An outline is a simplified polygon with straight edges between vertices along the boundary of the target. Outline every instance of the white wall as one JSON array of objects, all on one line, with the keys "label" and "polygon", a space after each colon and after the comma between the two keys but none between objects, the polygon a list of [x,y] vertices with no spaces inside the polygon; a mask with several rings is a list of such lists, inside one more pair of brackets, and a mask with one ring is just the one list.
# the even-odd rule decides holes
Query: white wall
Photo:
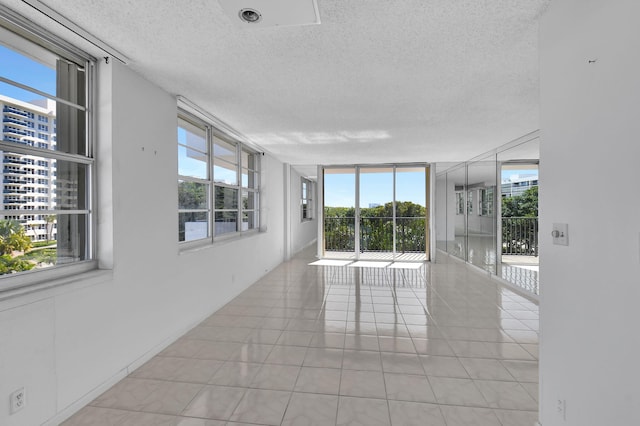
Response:
[{"label": "white wall", "polygon": [[[177,241],[177,196],[176,99],[114,60],[108,65],[100,64],[99,128],[100,180],[99,206],[102,265],[113,265],[112,271],[65,287],[0,302],[0,401],[0,424],[4,426],[35,425],[54,419],[53,423],[95,395],[95,389],[126,374],[128,368],[156,352],[191,326],[219,308],[283,259],[283,168],[280,162],[267,156],[263,158],[263,219],[267,217],[266,232],[195,251],[180,253]],[[8,395],[21,386],[26,386],[28,406],[18,414],[9,415]]]},{"label": "white wall", "polygon": [[[640,340],[638,309],[640,298],[640,200],[638,196],[638,165],[640,158],[640,24],[640,2],[633,0],[566,0],[552,2],[541,26],[541,146],[540,175],[542,179],[540,196],[541,286],[541,422],[543,426],[564,425],[587,426],[628,426],[640,424],[640,368],[639,364]],[[550,234],[553,223],[569,223],[569,246],[552,245]],[[558,400],[566,400],[566,418],[557,410]]]},{"label": "white wall", "polygon": [[301,221],[301,207],[300,202],[302,194],[301,181],[302,176],[291,167],[290,180],[291,178],[291,189],[290,220],[292,243],[291,254],[295,254],[316,241],[318,230],[317,216],[318,218],[317,207],[318,207],[317,192],[312,195],[314,204],[313,211],[313,220]]}]

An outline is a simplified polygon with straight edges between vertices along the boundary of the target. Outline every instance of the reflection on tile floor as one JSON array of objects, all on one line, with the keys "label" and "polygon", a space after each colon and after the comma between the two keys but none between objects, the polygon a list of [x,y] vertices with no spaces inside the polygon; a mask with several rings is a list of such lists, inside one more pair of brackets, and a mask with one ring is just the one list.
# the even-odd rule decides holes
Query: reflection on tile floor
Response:
[{"label": "reflection on tile floor", "polygon": [[423,265],[420,269],[354,268],[343,266],[310,266],[314,253],[307,251],[277,268],[64,423],[68,426],[136,425],[208,426],[223,425],[353,425],[532,426],[537,419],[538,345],[538,306],[458,263]]},{"label": "reflection on tile floor", "polygon": [[501,277],[506,280],[536,295],[539,295],[539,273],[537,267],[533,267],[517,265],[508,265],[502,264],[502,270]]}]

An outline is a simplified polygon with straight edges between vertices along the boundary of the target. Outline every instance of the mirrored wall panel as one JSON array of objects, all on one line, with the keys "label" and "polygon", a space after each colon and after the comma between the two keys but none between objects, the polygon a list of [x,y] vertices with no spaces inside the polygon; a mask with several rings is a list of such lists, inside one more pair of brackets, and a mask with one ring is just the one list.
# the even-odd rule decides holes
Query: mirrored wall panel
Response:
[{"label": "mirrored wall panel", "polygon": [[496,198],[496,164],[495,155],[493,154],[476,161],[467,164],[467,234],[468,252],[467,259],[470,263],[495,274],[497,265],[496,242],[496,227],[497,227],[495,210]]},{"label": "mirrored wall panel", "polygon": [[435,199],[436,249],[461,259],[517,285],[534,294],[538,294],[538,258],[539,254],[538,235],[539,140],[536,134],[466,162],[457,164],[444,163],[436,165]]}]

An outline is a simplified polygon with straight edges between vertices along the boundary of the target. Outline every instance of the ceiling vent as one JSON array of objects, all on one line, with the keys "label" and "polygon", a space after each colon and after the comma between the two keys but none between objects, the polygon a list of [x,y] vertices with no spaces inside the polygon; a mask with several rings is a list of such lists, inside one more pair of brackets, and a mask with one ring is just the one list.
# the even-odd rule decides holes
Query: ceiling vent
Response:
[{"label": "ceiling vent", "polygon": [[316,0],[218,0],[220,5],[236,26],[247,29],[284,26],[294,26],[320,24],[320,20]]}]

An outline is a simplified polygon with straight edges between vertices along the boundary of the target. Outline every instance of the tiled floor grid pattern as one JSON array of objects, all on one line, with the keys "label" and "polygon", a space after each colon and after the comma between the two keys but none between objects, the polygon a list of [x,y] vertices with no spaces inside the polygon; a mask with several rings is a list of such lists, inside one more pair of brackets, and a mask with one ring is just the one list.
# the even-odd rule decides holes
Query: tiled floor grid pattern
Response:
[{"label": "tiled floor grid pattern", "polygon": [[351,268],[344,266],[308,266],[314,257],[308,251],[277,268],[64,423],[65,426],[129,426],[308,425],[533,426],[537,420],[538,368],[538,306],[457,262],[446,264],[425,264],[421,269]]}]

